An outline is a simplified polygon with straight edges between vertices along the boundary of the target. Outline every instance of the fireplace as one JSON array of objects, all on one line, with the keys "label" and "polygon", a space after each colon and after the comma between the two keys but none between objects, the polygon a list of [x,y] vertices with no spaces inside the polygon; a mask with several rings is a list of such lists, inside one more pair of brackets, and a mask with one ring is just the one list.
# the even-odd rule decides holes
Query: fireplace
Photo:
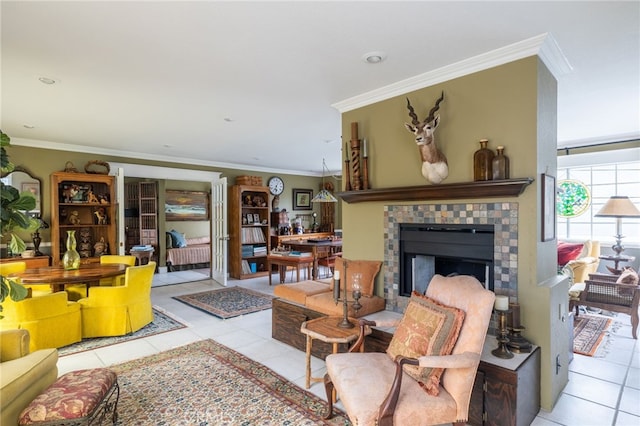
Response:
[{"label": "fireplace", "polygon": [[470,275],[475,277],[489,290],[494,290],[493,276],[494,240],[494,225],[428,224],[399,224],[400,230],[399,259],[400,270],[399,295],[409,297],[413,290],[423,293],[434,274],[439,274],[444,276],[455,275]]},{"label": "fireplace", "polygon": [[[517,298],[518,238],[518,203],[510,202],[490,203],[397,205],[385,205],[384,218],[385,248],[384,253],[384,294],[388,310],[403,313],[408,302],[410,293],[406,278],[411,282],[416,282],[414,270],[403,271],[403,263],[409,261],[420,270],[438,269],[443,276],[452,273],[475,275],[488,289]],[[423,253],[420,242],[405,243],[401,249],[402,233],[421,234],[419,230],[428,228],[441,229],[435,232],[437,245],[434,253]],[[459,244],[452,248],[445,247],[453,239],[442,229],[465,233],[467,237],[477,238],[482,246],[491,245],[482,249],[482,256],[475,252],[471,255]],[[414,235],[410,238],[427,238],[418,235]],[[401,255],[402,251],[408,248],[408,254]],[[420,287],[416,287],[418,291],[425,291]]]}]

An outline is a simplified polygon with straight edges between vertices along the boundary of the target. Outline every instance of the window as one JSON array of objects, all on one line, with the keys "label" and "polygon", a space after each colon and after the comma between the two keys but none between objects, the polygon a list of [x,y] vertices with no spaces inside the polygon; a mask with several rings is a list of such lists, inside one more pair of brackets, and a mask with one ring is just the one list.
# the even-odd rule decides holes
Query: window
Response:
[{"label": "window", "polygon": [[[581,182],[587,186],[591,195],[591,203],[582,214],[570,218],[558,217],[557,225],[558,239],[582,240],[590,239],[613,243],[616,232],[616,218],[597,218],[593,216],[602,208],[611,195],[627,195],[635,205],[640,209],[640,161],[620,162],[614,162],[607,164],[598,164],[584,165],[574,164],[563,166],[559,156],[557,181],[569,179]],[[622,232],[624,236],[623,244],[627,246],[640,246],[640,218],[622,219]],[[635,155],[627,158],[638,158],[637,151]],[[618,158],[626,158],[619,154]]]}]

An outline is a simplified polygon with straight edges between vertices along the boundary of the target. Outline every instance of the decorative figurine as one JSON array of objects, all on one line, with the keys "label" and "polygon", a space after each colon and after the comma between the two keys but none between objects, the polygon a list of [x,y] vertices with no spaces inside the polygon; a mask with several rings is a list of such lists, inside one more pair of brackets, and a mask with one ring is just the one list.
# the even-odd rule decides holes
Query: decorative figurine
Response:
[{"label": "decorative figurine", "polygon": [[73,210],[75,211],[70,212],[72,213],[68,216],[67,220],[68,224],[72,225],[76,225],[80,224],[80,220],[78,211]]}]

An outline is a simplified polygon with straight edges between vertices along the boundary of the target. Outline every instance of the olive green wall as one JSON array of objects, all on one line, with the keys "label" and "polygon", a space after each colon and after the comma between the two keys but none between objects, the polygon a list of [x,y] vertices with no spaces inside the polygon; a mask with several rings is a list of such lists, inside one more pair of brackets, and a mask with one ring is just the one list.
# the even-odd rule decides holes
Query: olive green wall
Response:
[{"label": "olive green wall", "polygon": [[[53,172],[64,170],[67,162],[71,162],[78,171],[84,172],[84,167],[87,162],[93,160],[109,161],[184,169],[188,179],[189,170],[200,170],[220,172],[222,177],[226,177],[229,185],[233,185],[237,176],[246,175],[258,176],[262,177],[264,186],[273,174],[246,170],[227,169],[158,161],[94,154],[21,146],[12,141],[12,145],[7,148],[7,152],[12,163],[25,167],[35,176],[41,179],[43,185],[41,189],[43,213],[43,218],[48,221],[51,213],[50,200],[49,175]],[[285,188],[280,201],[280,208],[286,208],[291,218],[295,218],[295,214],[309,214],[313,211],[292,210],[292,188],[312,189],[314,194],[319,190],[322,179],[317,177],[295,175],[291,174],[279,174],[284,180]],[[163,196],[165,189],[188,190],[199,190],[206,191],[210,190],[210,185],[200,182],[166,180],[159,182],[160,204],[164,202]],[[159,222],[168,229],[185,229],[188,235],[203,232],[202,222],[193,222],[188,225],[184,222],[170,222],[164,225],[163,208],[160,213]],[[40,233],[43,241],[41,250],[47,253],[50,242],[50,233],[47,229]],[[341,227],[339,202],[336,206],[336,229]],[[32,240],[28,233],[20,233],[27,244]],[[313,204],[314,211],[320,216],[320,205]],[[164,232],[162,225],[160,231]]]},{"label": "olive green wall", "polygon": [[[445,98],[440,107],[441,122],[435,132],[437,145],[448,158],[449,177],[442,183],[473,182],[473,154],[479,147],[479,139],[488,138],[492,150],[502,144],[510,161],[511,178],[531,177],[536,180],[519,196],[514,198],[454,200],[455,203],[509,201],[518,203],[518,298],[526,331],[523,335],[542,348],[542,408],[551,409],[559,393],[566,383],[566,362],[561,373],[555,373],[555,355],[568,353],[568,334],[561,343],[551,336],[552,318],[558,318],[557,308],[551,309],[556,303],[556,285],[540,284],[555,275],[555,241],[540,243],[540,173],[545,171],[555,176],[556,164],[556,82],[537,57],[530,57],[409,93],[347,112],[342,114],[342,135],[351,135],[351,122],[358,122],[359,139],[368,139],[370,180],[371,188],[404,187],[427,184],[421,173],[421,160],[412,134],[402,124],[410,120],[406,106],[407,96],[421,121],[444,90]],[[427,199],[423,202],[370,202],[350,204],[343,203],[344,253],[347,258],[384,260],[385,232],[383,228],[384,206],[390,204],[432,204]],[[376,281],[376,293],[382,296],[384,284],[382,272]],[[563,302],[566,310],[566,287]],[[437,201],[444,205],[450,201]]]}]

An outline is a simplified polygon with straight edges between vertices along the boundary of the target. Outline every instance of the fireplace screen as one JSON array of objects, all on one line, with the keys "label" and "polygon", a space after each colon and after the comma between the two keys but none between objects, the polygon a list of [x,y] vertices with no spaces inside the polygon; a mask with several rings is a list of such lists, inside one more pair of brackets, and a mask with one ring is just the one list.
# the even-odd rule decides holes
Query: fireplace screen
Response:
[{"label": "fireplace screen", "polygon": [[494,247],[494,225],[448,225],[400,224],[400,296],[410,296],[412,289],[423,294],[434,273],[446,276],[453,275],[471,275],[477,278],[487,289],[494,291],[494,273],[493,269]]}]

